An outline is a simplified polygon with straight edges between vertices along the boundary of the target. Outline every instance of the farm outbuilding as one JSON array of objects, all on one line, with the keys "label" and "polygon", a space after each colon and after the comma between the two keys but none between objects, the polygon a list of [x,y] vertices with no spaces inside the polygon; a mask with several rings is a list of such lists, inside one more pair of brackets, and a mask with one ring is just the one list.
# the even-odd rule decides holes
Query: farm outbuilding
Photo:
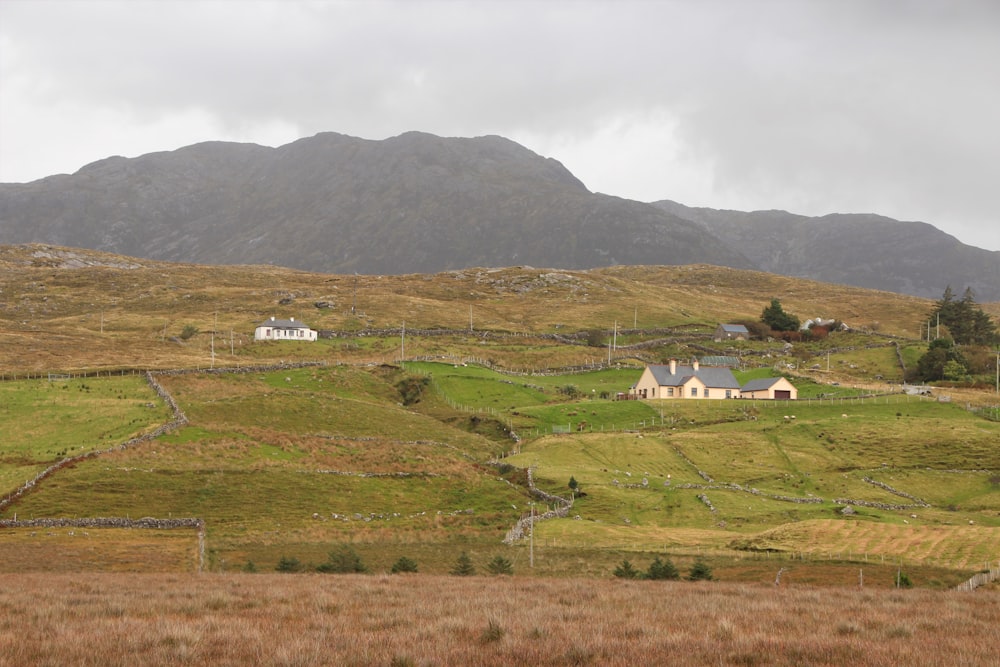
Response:
[{"label": "farm outbuilding", "polygon": [[797,400],[797,388],[789,381],[783,377],[752,380],[748,382],[740,389],[741,397],[746,398],[780,400]]}]

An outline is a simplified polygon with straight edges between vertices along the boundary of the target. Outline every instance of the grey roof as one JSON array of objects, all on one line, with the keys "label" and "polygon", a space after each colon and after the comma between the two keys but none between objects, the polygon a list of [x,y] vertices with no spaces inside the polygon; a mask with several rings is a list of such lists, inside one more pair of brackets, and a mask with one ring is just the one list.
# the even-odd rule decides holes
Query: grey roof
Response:
[{"label": "grey roof", "polygon": [[778,377],[776,378],[767,378],[751,380],[746,383],[741,389],[741,391],[747,392],[767,390],[783,378]]},{"label": "grey roof", "polygon": [[749,333],[745,325],[737,324],[721,324],[722,329],[727,332],[732,333]]},{"label": "grey roof", "polygon": [[659,386],[681,386],[693,376],[698,377],[707,387],[714,388],[739,389],[739,385],[730,369],[717,367],[700,367],[697,371],[691,366],[677,364],[675,374],[670,374],[670,365],[649,365],[650,369]]},{"label": "grey roof", "polygon": [[300,321],[271,318],[259,324],[258,327],[268,327],[284,329],[307,329],[311,327]]},{"label": "grey roof", "polygon": [[700,359],[700,363],[706,366],[722,366],[732,368],[737,368],[740,364],[739,358],[731,356],[705,356]]}]

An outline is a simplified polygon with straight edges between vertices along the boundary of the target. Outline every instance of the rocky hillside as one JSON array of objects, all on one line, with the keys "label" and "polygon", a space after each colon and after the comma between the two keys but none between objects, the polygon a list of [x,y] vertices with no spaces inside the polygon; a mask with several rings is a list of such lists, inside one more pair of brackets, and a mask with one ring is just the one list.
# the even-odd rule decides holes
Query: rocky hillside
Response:
[{"label": "rocky hillside", "polygon": [[938,299],[948,284],[959,294],[971,286],[979,301],[1000,301],[1000,253],[966,245],[929,224],[918,222],[904,222],[872,214],[835,214],[818,217],[808,217],[777,210],[746,212],[688,207],[666,199],[654,204],[662,210],[697,223],[741,252],[760,270],[795,277],[804,277],[825,282],[858,286]]},{"label": "rocky hillside", "polygon": [[55,176],[30,183],[0,185],[0,243],[40,242],[108,251],[137,257],[210,264],[270,264],[331,273],[420,273],[475,266],[529,265],[542,267],[587,268],[620,264],[673,264],[704,263],[749,268],[751,263],[698,226],[647,204],[592,193],[561,164],[498,136],[454,140],[413,132],[380,142],[325,133],[277,148],[215,142],[129,159],[114,157],[89,165],[72,175]]}]

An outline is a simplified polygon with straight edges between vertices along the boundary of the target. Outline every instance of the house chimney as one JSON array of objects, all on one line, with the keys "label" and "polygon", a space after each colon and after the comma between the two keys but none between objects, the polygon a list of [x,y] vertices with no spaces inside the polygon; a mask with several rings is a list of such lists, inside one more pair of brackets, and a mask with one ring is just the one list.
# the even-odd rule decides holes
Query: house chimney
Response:
[{"label": "house chimney", "polygon": [[271,316],[270,319],[271,321],[275,321],[275,317],[273,316]]},{"label": "house chimney", "polygon": [[290,321],[292,322],[296,321],[294,319],[294,317],[290,317]]},{"label": "house chimney", "polygon": [[699,367],[699,362],[696,357],[692,362],[693,370],[698,373]]},{"label": "house chimney", "polygon": [[675,375],[676,373],[677,360],[673,358],[671,358],[669,362],[670,372],[671,375]]}]

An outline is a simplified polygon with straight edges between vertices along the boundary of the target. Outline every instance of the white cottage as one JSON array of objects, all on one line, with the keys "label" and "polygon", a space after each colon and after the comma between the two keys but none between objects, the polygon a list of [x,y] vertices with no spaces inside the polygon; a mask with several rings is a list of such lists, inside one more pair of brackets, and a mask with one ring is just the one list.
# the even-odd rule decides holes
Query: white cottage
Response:
[{"label": "white cottage", "polygon": [[293,318],[286,320],[273,317],[258,325],[255,330],[254,340],[280,340],[317,341],[317,332],[302,322],[298,322]]}]

